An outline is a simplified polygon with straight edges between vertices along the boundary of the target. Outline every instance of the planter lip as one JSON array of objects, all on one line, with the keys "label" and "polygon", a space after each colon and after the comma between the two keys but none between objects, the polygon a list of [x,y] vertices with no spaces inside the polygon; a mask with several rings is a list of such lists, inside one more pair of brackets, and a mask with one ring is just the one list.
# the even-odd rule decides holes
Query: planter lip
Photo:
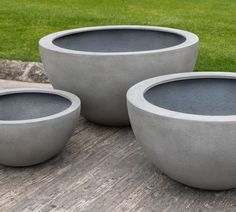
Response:
[{"label": "planter lip", "polygon": [[[183,30],[171,28],[154,26],[136,25],[107,25],[109,26],[104,26],[84,27],[80,28],[61,31],[57,32],[47,35],[40,39],[39,44],[40,47],[53,51],[57,52],[70,54],[77,55],[86,55],[101,56],[136,55],[153,53],[166,52],[183,48],[196,44],[200,41],[199,40],[198,36],[191,32],[190,32]],[[69,35],[79,33],[93,31],[107,30],[111,30],[114,29],[127,29],[156,31],[165,32],[175,34],[181,36],[185,38],[185,41],[179,44],[169,47],[160,49],[148,50],[139,51],[117,52],[99,52],[83,51],[73,50],[65,48],[60,47],[54,44],[53,41],[58,38]]]},{"label": "planter lip", "polygon": [[72,103],[69,107],[62,111],[58,113],[52,114],[54,115],[44,116],[39,118],[20,120],[0,120],[0,125],[3,124],[13,124],[11,125],[20,124],[27,124],[48,121],[62,117],[71,113],[81,108],[81,102],[79,98],[75,95],[71,93],[64,91],[55,89],[39,88],[14,88],[12,89],[5,89],[0,91],[0,97],[5,95],[14,94],[36,93],[41,94],[45,94],[56,95],[66,99],[70,101]]},{"label": "planter lip", "polygon": [[140,82],[136,84],[129,89],[127,93],[127,102],[140,109],[141,110],[145,111],[154,115],[160,116],[172,119],[179,119],[188,121],[211,122],[236,122],[236,115],[202,115],[185,113],[167,109],[157,106],[151,103],[145,99],[144,94],[150,89],[157,85],[175,81],[192,79],[211,78],[232,79],[236,79],[236,73],[224,72],[191,72],[189,73],[181,73],[165,75],[158,77],[151,78]]}]

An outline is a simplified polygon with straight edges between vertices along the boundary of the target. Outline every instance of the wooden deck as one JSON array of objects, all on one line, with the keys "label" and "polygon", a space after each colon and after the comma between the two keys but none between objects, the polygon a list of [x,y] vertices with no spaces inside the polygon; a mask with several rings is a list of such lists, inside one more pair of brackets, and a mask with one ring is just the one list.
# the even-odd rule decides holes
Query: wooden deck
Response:
[{"label": "wooden deck", "polygon": [[36,166],[25,168],[13,168],[0,166],[0,211],[5,212],[40,211],[44,212],[53,211],[93,211],[97,212],[136,211],[143,212],[156,211],[236,211],[236,190],[220,192],[212,192],[193,189],[176,182],[170,179],[163,174],[146,158],[140,145],[136,142],[133,134],[130,128],[109,128],[96,125],[81,118],[77,128],[73,136],[64,149],[58,156],[47,162]]}]

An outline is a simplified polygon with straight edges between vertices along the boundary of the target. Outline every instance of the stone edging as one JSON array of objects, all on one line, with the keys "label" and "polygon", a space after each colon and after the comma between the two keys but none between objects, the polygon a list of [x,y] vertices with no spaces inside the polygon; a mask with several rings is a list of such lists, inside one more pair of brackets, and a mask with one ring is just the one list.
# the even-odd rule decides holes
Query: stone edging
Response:
[{"label": "stone edging", "polygon": [[17,60],[12,60],[0,59],[0,79],[13,80],[28,82],[45,83],[49,83],[49,81],[47,77],[42,63],[38,62],[25,62]]}]

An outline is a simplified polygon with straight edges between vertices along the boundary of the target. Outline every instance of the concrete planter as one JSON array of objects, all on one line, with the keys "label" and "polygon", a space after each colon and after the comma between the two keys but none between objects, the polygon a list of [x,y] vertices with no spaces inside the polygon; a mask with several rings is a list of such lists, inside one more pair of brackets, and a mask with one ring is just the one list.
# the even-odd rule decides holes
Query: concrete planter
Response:
[{"label": "concrete planter", "polygon": [[0,91],[0,164],[12,166],[25,166],[37,164],[49,159],[59,153],[71,136],[76,126],[80,111],[80,101],[78,97],[67,92],[57,90],[45,89],[26,89],[12,89]]},{"label": "concrete planter", "polygon": [[141,26],[106,26],[104,27],[90,27],[59,32],[43,37],[39,43],[42,60],[48,76],[54,87],[71,92],[79,96],[82,101],[82,115],[89,120],[100,124],[109,125],[121,126],[129,124],[125,96],[129,87],[138,82],[147,78],[165,74],[192,71],[194,67],[197,56],[198,48],[198,37],[192,33],[181,30],[157,27]]},{"label": "concrete planter", "polygon": [[236,74],[232,73],[211,72],[199,72],[197,73],[186,73],[167,75],[146,80],[139,83],[130,88],[127,94],[128,109],[132,127],[134,131],[136,138],[140,142],[150,158],[162,171],[172,178],[182,183],[198,188],[218,190],[224,189],[236,188],[236,81]]}]

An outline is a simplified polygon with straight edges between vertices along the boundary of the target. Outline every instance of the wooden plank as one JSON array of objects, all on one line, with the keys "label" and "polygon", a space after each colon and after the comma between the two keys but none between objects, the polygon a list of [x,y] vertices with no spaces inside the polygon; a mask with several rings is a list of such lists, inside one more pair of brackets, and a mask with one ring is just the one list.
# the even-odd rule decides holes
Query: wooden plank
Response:
[{"label": "wooden plank", "polygon": [[33,83],[17,81],[9,80],[4,80],[0,79],[0,89],[17,88],[29,87],[46,88],[52,88],[51,84],[43,83]]}]

